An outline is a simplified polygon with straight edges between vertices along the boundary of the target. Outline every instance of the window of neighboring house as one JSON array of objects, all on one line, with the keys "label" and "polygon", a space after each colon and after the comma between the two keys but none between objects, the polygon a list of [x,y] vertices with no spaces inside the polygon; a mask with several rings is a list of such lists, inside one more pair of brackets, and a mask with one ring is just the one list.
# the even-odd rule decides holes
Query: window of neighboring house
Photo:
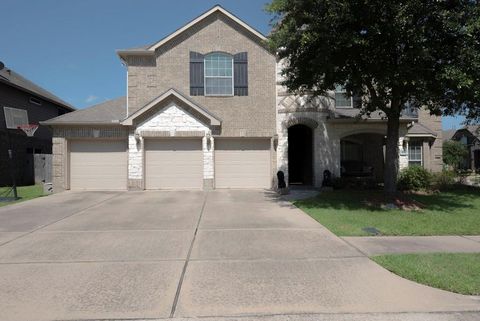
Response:
[{"label": "window of neighboring house", "polygon": [[40,105],[38,106],[42,105],[42,104],[41,100],[37,99],[38,98],[31,97],[29,100],[30,103],[37,105]]},{"label": "window of neighboring house", "polygon": [[408,158],[409,166],[422,166],[422,143],[420,142],[410,142],[408,146]]},{"label": "window of neighboring house", "polygon": [[353,97],[349,97],[346,93],[346,90],[341,86],[336,86],[335,93],[335,106],[338,108],[352,108],[353,106]]},{"label": "window of neighboring house", "polygon": [[460,142],[464,145],[468,145],[468,138],[466,136],[462,136],[460,140]]},{"label": "window of neighboring house", "polygon": [[223,53],[212,53],[205,56],[204,66],[205,84],[205,96],[233,96],[233,56]]}]

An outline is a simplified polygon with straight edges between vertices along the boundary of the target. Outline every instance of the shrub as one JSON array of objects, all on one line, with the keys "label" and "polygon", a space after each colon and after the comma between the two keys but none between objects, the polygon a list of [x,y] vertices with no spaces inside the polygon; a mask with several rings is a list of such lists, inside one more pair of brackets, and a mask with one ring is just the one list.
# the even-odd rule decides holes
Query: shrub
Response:
[{"label": "shrub", "polygon": [[458,168],[459,164],[463,161],[464,157],[468,155],[468,151],[465,145],[457,141],[452,141],[451,140],[443,142],[443,162],[448,165],[453,167],[454,169]]},{"label": "shrub", "polygon": [[427,189],[431,184],[432,178],[432,174],[422,167],[420,166],[412,166],[408,167],[401,171],[398,181],[398,185],[399,189],[404,190],[414,190]]},{"label": "shrub", "polygon": [[441,172],[433,174],[432,179],[432,188],[442,190],[450,187],[456,183],[456,179],[457,177],[455,171],[448,170],[444,170]]}]

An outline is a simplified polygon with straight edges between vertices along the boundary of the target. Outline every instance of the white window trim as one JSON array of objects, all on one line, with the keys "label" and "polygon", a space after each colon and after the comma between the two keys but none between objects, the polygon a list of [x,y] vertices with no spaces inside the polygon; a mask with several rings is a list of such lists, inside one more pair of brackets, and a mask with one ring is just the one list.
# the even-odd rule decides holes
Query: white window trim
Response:
[{"label": "white window trim", "polygon": [[338,92],[338,94],[342,94],[346,95],[346,90],[338,91],[335,88],[334,92],[335,108],[344,109],[349,109],[353,108],[353,97],[350,97],[350,106],[337,106],[337,99],[336,101],[335,96]]},{"label": "white window trim", "polygon": [[[422,143],[418,146],[420,146],[420,166],[424,167],[423,150],[423,143]],[[410,154],[409,150],[411,145],[409,144],[407,147],[408,163],[410,167]],[[412,160],[412,162],[418,162],[418,160]]]},{"label": "white window trim", "polygon": [[[232,74],[231,76],[207,76],[206,73],[206,65],[205,61],[206,57],[210,54],[216,53],[217,52],[212,52],[205,55],[204,60],[204,96],[213,97],[233,97],[234,95],[234,61],[233,56],[229,54],[231,56]],[[232,80],[232,89],[231,94],[207,94],[206,78],[223,78],[227,79],[231,78]],[[227,54],[227,53],[220,52],[218,52],[223,54]]]}]

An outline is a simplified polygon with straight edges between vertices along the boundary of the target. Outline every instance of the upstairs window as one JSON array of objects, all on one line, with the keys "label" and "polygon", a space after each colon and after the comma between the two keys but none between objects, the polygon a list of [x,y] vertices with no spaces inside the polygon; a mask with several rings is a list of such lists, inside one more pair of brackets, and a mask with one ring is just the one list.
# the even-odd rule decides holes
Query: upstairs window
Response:
[{"label": "upstairs window", "polygon": [[336,86],[335,93],[335,106],[338,108],[353,108],[353,98],[348,96],[345,89],[341,86]]},{"label": "upstairs window", "polygon": [[205,61],[204,65],[205,71],[205,96],[233,96],[233,57],[230,55],[222,53],[212,53],[205,56]]},{"label": "upstairs window", "polygon": [[422,143],[420,142],[410,142],[408,146],[408,158],[409,166],[421,166],[423,165],[422,158]]}]

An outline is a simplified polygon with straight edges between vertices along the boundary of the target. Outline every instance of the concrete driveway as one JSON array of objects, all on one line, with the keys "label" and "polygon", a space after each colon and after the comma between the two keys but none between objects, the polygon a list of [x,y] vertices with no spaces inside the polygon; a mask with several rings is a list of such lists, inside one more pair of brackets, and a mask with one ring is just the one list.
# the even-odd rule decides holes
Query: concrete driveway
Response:
[{"label": "concrete driveway", "polygon": [[389,273],[299,210],[266,191],[246,191],[220,190],[209,192],[182,191],[171,192],[67,192],[11,206],[0,208],[0,313],[3,320],[115,319],[298,314],[313,313],[439,312],[448,311],[480,311],[480,298],[459,295],[419,285]]}]

